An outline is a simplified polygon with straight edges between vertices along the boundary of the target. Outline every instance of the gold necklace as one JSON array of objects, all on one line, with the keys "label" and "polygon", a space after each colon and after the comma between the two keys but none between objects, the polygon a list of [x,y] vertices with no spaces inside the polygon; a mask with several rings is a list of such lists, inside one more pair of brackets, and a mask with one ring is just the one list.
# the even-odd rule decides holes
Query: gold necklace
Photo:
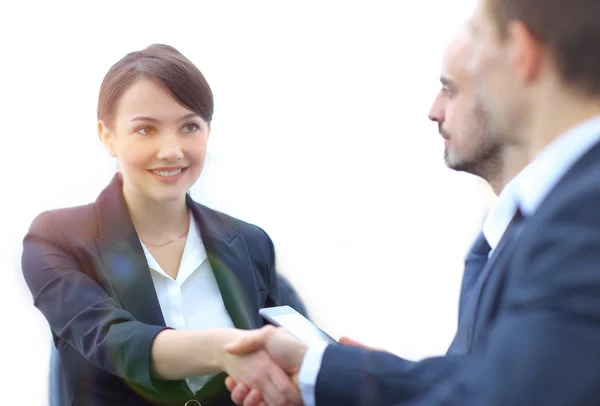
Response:
[{"label": "gold necklace", "polygon": [[165,243],[159,244],[155,244],[149,243],[145,241],[140,238],[140,239],[144,244],[156,247],[163,247],[177,241],[183,237],[187,235],[189,230],[185,229],[187,230],[181,235],[172,240],[168,241]]}]

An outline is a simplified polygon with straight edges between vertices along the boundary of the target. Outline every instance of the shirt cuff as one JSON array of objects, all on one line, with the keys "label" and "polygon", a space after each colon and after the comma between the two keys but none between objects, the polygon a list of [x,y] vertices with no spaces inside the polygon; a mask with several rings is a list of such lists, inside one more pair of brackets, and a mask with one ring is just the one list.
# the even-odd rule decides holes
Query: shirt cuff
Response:
[{"label": "shirt cuff", "polygon": [[300,390],[305,406],[315,406],[316,402],[315,397],[315,388],[322,361],[323,356],[327,346],[325,343],[319,343],[309,347],[303,359],[298,378]]}]

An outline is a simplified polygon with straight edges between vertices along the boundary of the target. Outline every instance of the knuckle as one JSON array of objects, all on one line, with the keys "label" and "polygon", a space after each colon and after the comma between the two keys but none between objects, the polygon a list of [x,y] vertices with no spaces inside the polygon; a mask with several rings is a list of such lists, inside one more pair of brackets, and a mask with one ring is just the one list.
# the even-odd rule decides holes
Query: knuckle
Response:
[{"label": "knuckle", "polygon": [[255,388],[260,386],[260,380],[258,375],[253,374],[251,375],[250,375],[247,382],[249,386]]},{"label": "knuckle", "polygon": [[255,379],[256,375],[254,373],[250,373],[245,377],[244,382],[245,384],[250,387],[253,387],[255,383]]},{"label": "knuckle", "polygon": [[270,365],[269,364],[266,360],[261,360],[261,362],[259,364],[256,369],[257,373],[257,375],[259,375],[263,376],[267,374],[269,370]]},{"label": "knuckle", "polygon": [[231,396],[232,402],[239,405],[242,404],[243,399],[238,395],[240,394],[232,393]]},{"label": "knuckle", "polygon": [[262,373],[259,371],[256,372],[254,376],[255,385],[257,385],[255,387],[261,388],[265,385],[263,385],[266,381],[266,374]]},{"label": "knuckle", "polygon": [[283,393],[286,399],[294,399],[296,395],[296,392],[294,388],[290,385],[286,385],[283,390]]}]

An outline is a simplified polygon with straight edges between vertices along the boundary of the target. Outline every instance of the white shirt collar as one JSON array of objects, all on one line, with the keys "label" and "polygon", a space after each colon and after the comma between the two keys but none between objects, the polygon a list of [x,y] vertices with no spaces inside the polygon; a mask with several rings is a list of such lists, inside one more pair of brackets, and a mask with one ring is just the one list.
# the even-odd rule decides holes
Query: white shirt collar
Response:
[{"label": "white shirt collar", "polygon": [[[207,255],[205,247],[202,240],[198,226],[191,212],[189,214],[190,220],[188,233],[176,280],[180,285],[184,283],[189,276],[207,259]],[[161,274],[164,278],[172,279],[160,266],[148,249],[144,243],[140,240],[143,249],[150,269]]]},{"label": "white shirt collar", "polygon": [[491,209],[484,222],[483,233],[491,248],[492,252],[498,245],[518,206],[524,216],[531,216],[539,206],[550,191],[573,165],[579,159],[600,140],[600,115],[570,129],[555,140],[540,152],[537,157],[506,185],[500,194],[496,203]]},{"label": "white shirt collar", "polygon": [[524,216],[531,216],[536,210],[551,190],[574,164],[600,140],[600,116],[596,116],[572,128],[564,133],[542,150],[534,160],[526,167],[515,188],[515,195]]},{"label": "white shirt collar", "polygon": [[486,240],[491,248],[490,255],[497,246],[513,216],[516,210],[517,205],[512,190],[517,179],[518,175],[506,185],[501,192],[496,202],[490,210],[483,224],[483,233]]}]

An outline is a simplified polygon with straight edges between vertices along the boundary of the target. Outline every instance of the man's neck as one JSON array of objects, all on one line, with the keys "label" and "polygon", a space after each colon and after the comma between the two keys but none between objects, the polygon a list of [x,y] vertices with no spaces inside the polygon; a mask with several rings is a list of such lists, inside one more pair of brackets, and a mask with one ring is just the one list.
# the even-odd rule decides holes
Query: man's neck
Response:
[{"label": "man's neck", "polygon": [[[523,146],[527,153],[529,161],[533,160],[543,149],[567,131],[600,114],[600,100],[588,99],[583,98],[580,94],[576,94],[556,91],[553,97],[544,97],[545,101],[533,106],[531,119],[529,128],[522,131]],[[552,100],[550,103],[545,100]]]},{"label": "man's neck", "polygon": [[600,114],[600,100],[587,100],[578,95],[571,95],[555,98],[552,103],[542,103],[534,108],[528,129],[520,131],[523,135],[522,142],[507,144],[503,148],[500,168],[493,175],[486,178],[495,194],[499,195],[506,185],[524,169],[545,147],[570,129]]},{"label": "man's neck", "polygon": [[508,183],[522,171],[525,166],[529,163],[528,154],[524,149],[514,145],[505,145],[502,151],[501,162],[499,169],[494,176],[489,179],[486,179],[496,195],[499,195]]}]

